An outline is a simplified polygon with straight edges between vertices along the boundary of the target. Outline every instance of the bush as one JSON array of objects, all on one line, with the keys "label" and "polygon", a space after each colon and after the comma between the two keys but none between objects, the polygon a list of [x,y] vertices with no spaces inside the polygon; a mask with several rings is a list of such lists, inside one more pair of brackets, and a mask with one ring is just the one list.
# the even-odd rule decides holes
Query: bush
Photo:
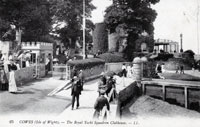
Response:
[{"label": "bush", "polygon": [[69,61],[66,63],[70,66],[74,66],[78,69],[84,69],[93,67],[97,65],[100,65],[105,64],[105,61],[101,59],[95,58],[89,58],[91,59],[77,60]]},{"label": "bush", "polygon": [[183,57],[186,58],[193,58],[194,60],[194,57],[195,53],[191,50],[187,50],[183,53]]},{"label": "bush", "polygon": [[110,63],[119,62],[125,62],[126,61],[121,55],[112,53],[105,53],[103,54],[102,54],[98,56],[97,57],[101,59],[105,60],[106,63]]}]

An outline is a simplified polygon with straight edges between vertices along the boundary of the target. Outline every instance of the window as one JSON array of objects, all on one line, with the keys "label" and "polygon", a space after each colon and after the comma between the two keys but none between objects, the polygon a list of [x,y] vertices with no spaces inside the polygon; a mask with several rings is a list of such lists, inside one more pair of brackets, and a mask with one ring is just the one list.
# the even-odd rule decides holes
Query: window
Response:
[{"label": "window", "polygon": [[31,53],[31,63],[36,63],[36,53]]}]

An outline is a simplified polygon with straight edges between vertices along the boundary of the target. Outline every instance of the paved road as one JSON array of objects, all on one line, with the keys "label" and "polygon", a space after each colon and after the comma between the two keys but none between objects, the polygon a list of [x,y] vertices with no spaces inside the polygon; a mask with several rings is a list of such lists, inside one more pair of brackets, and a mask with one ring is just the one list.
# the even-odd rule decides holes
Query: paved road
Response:
[{"label": "paved road", "polygon": [[[88,83],[85,84],[84,89],[81,94],[80,99],[80,107],[77,109],[71,110],[71,105],[62,112],[59,116],[59,118],[64,118],[70,120],[90,120],[93,118],[93,114],[95,110],[94,109],[94,104],[98,96],[97,87],[98,89],[98,81],[99,79],[88,82]],[[125,88],[127,86],[132,82],[133,82],[133,79],[128,78],[124,78],[124,79],[117,76],[116,79],[116,91],[118,92]],[[111,112],[109,114],[108,119],[112,119],[112,120],[116,119],[116,115],[117,103],[112,103],[110,104],[111,108]],[[71,89],[67,89],[69,90],[63,90],[55,95],[59,96],[63,96],[71,98]]]},{"label": "paved road", "polygon": [[66,98],[63,96],[62,98],[58,97],[48,97],[47,94],[60,85],[66,82],[61,80],[56,80],[52,78],[45,78],[47,79],[43,79],[28,83],[18,88],[22,92],[17,94],[12,94],[7,91],[0,91],[0,116],[5,115],[20,115],[25,114],[30,115],[28,114],[35,115],[41,115],[39,114],[46,115],[50,114],[53,115],[57,115],[61,113],[70,103],[70,99]]},{"label": "paved road", "polygon": [[[95,101],[98,96],[97,87],[97,83],[99,79],[94,80],[90,81],[85,84],[84,89],[80,98],[80,108],[77,110],[71,110],[71,89],[67,90],[63,90],[53,96],[47,96],[49,93],[59,86],[64,84],[67,82],[60,80],[56,80],[52,78],[48,78],[46,79],[38,80],[19,87],[19,90],[23,92],[16,94],[12,94],[7,91],[0,91],[0,116],[7,116],[16,118],[16,116],[22,116],[23,118],[27,116],[34,117],[39,117],[44,116],[51,117],[58,116],[58,118],[64,118],[66,119],[73,118],[72,116],[78,117],[77,116],[84,118],[92,118],[92,117],[94,110],[93,106],[94,106]],[[129,84],[129,82],[132,82],[132,79],[126,79],[118,78],[117,83],[117,91],[119,91]],[[117,105],[110,106],[114,109],[112,112],[115,112],[116,106]],[[91,116],[88,117],[87,113]]]}]

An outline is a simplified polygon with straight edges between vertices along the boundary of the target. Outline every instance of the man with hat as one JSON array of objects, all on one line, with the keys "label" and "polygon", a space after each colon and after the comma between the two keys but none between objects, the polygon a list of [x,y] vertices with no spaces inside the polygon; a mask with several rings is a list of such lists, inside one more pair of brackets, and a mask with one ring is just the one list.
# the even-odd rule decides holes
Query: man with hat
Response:
[{"label": "man with hat", "polygon": [[115,89],[116,88],[115,84],[116,84],[115,78],[114,80],[113,75],[110,75],[108,79],[106,85],[107,83],[106,96],[107,94],[107,97],[113,87]]},{"label": "man with hat", "polygon": [[77,101],[76,105],[77,104],[76,108],[80,107],[79,106],[79,95],[81,94],[81,90],[82,86],[81,88],[81,83],[79,79],[78,80],[77,76],[74,76],[72,80],[71,79],[72,85],[71,89],[72,101],[72,109],[73,111],[75,100],[76,97],[76,103]]},{"label": "man with hat", "polygon": [[102,110],[104,106],[108,106],[107,107],[108,112],[110,110],[110,106],[108,101],[106,97],[104,96],[106,91],[103,89],[100,90],[100,95],[97,99],[94,106],[95,112],[93,116],[93,118],[97,118],[98,119],[100,115],[100,113]]},{"label": "man with hat", "polygon": [[107,80],[105,75],[101,75],[103,76],[101,77],[99,82],[98,83],[98,90],[97,90],[99,93],[99,97],[100,95],[100,91],[102,90],[106,90],[107,88],[106,82]]},{"label": "man with hat", "polygon": [[78,76],[81,83],[82,88],[81,88],[83,91],[84,79],[85,78],[84,75],[83,70],[80,70]]}]

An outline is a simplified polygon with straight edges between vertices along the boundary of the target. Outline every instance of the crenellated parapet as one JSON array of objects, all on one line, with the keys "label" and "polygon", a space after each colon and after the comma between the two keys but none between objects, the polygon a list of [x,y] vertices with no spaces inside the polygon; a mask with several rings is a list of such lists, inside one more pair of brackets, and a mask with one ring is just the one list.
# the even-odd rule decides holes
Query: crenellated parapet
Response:
[{"label": "crenellated parapet", "polygon": [[42,42],[22,42],[22,49],[25,50],[52,50],[53,48],[53,44],[52,43]]}]

